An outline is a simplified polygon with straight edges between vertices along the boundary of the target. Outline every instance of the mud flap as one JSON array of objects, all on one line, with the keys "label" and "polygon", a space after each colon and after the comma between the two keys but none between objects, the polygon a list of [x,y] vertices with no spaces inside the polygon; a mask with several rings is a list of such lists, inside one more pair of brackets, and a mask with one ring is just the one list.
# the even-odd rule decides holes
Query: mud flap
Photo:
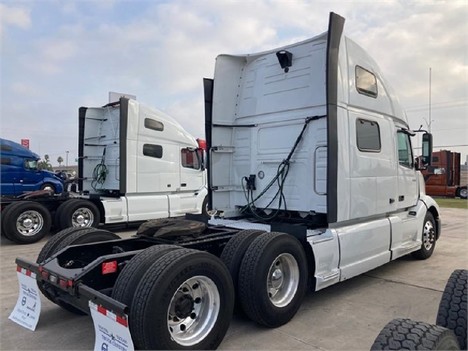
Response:
[{"label": "mud flap", "polygon": [[9,319],[18,324],[30,330],[34,331],[39,320],[41,309],[41,302],[36,277],[36,273],[18,266],[17,269],[17,273],[19,285],[19,294],[17,302],[14,309],[10,314]]},{"label": "mud flap", "polygon": [[89,301],[90,313],[92,317],[95,331],[95,342],[94,351],[133,351],[134,347],[128,325],[128,316],[125,314],[120,316],[101,306]]}]

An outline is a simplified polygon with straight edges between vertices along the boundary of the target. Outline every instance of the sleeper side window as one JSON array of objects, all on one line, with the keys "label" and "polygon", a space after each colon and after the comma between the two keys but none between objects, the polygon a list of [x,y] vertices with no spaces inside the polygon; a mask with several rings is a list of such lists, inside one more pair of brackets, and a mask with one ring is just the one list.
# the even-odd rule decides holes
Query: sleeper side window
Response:
[{"label": "sleeper side window", "polygon": [[163,131],[164,129],[164,125],[163,123],[153,119],[149,118],[145,118],[144,120],[144,124],[145,128],[158,131]]},{"label": "sleeper side window", "polygon": [[163,154],[163,149],[161,145],[149,144],[144,144],[143,147],[143,155],[156,158],[162,158]]},{"label": "sleeper side window", "polygon": [[380,152],[381,148],[380,131],[378,123],[374,121],[367,120],[361,119],[357,119],[356,123],[357,145],[359,150],[365,152]]},{"label": "sleeper side window", "polygon": [[376,98],[378,94],[376,76],[371,72],[359,66],[355,66],[356,88],[359,93],[371,97]]}]

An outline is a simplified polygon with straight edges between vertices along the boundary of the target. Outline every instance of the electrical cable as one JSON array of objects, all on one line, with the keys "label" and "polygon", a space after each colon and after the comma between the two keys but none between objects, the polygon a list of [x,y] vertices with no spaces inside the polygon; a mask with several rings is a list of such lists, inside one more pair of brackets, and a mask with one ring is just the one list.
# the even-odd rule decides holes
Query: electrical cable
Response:
[{"label": "electrical cable", "polygon": [[[108,169],[105,163],[105,160],[106,148],[104,148],[103,153],[103,155],[100,163],[96,165],[93,171],[93,178],[91,182],[91,185],[94,190],[98,192],[103,191],[102,185],[105,183],[107,177],[108,171]],[[98,185],[100,186],[98,189]]]},{"label": "electrical cable", "polygon": [[[252,186],[247,187],[247,193],[244,186],[244,182],[250,186],[248,177],[242,177],[241,184],[247,204],[240,209],[240,213],[245,213],[248,211],[255,217],[260,220],[268,221],[277,217],[281,210],[282,206],[284,202],[284,210],[287,211],[286,198],[283,191],[285,182],[288,174],[289,173],[290,161],[297,147],[302,139],[308,125],[311,121],[326,117],[324,116],[315,116],[306,118],[302,129],[287,157],[278,166],[276,174],[273,178],[260,193],[254,198]],[[270,210],[269,206],[278,198],[278,207],[275,209],[270,209],[273,211],[270,215],[264,216],[257,212],[257,208],[254,203],[265,195],[265,194],[276,182],[278,186],[278,189],[271,200],[262,210]]]}]

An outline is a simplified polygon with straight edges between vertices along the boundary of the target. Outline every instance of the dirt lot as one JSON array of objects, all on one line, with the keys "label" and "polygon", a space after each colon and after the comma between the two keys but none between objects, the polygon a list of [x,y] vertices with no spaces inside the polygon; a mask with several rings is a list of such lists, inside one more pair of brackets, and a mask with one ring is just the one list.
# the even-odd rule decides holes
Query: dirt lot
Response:
[{"label": "dirt lot", "polygon": [[[291,322],[277,329],[266,329],[235,315],[220,349],[283,350],[299,349],[310,350],[332,350],[369,349],[380,330],[390,320],[397,317],[406,317],[427,322],[434,323],[440,298],[447,279],[453,270],[459,268],[468,268],[468,258],[466,252],[468,245],[468,211],[461,209],[450,209],[442,208],[443,232],[432,257],[425,261],[418,261],[408,257],[404,257],[360,276],[313,294],[308,294],[299,312]],[[63,310],[42,297],[42,313],[36,331],[32,332],[21,327],[8,320],[9,315],[16,302],[18,290],[14,259],[20,257],[35,261],[38,253],[46,240],[30,245],[15,245],[1,238],[1,287],[0,291],[1,307],[0,350],[91,350],[94,345],[94,333],[91,317],[78,317]],[[123,237],[131,235],[134,231],[123,231],[117,233]]]}]

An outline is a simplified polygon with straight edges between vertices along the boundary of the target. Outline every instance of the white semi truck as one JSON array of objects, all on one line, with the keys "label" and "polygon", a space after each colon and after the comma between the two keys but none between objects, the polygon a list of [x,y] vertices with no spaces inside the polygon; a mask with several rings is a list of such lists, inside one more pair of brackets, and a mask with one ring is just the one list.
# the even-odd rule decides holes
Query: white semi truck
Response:
[{"label": "white semi truck", "polygon": [[18,198],[2,197],[2,235],[17,243],[31,243],[39,240],[50,231],[51,227],[62,229],[70,227],[96,227],[100,224],[123,224],[139,222],[152,219],[182,216],[188,213],[206,213],[207,194],[205,166],[203,162],[204,147],[174,119],[161,111],[146,106],[132,99],[122,98],[119,101],[95,108],[81,107],[79,111],[79,129],[78,192],[65,192],[61,194],[50,194],[46,191],[27,193]]},{"label": "white semi truck", "polygon": [[332,12],[327,32],[305,41],[257,54],[217,56],[214,78],[204,80],[205,99],[209,200],[212,216],[208,221],[193,215],[183,220],[150,221],[142,225],[134,238],[122,239],[110,232],[82,230],[59,233],[46,244],[35,263],[18,258],[16,262],[22,272],[33,272],[44,295],[62,307],[77,313],[89,313],[97,309],[113,312],[122,325],[128,325],[133,345],[142,349],[212,349],[220,344],[228,328],[235,303],[249,318],[266,327],[277,327],[293,319],[307,290],[317,291],[411,253],[417,260],[431,257],[441,230],[438,205],[424,191],[424,181],[419,171],[430,158],[432,138],[426,132],[423,137],[423,157],[416,161],[412,149],[411,130],[400,104],[373,59],[352,40],[343,35],[344,19]]}]

